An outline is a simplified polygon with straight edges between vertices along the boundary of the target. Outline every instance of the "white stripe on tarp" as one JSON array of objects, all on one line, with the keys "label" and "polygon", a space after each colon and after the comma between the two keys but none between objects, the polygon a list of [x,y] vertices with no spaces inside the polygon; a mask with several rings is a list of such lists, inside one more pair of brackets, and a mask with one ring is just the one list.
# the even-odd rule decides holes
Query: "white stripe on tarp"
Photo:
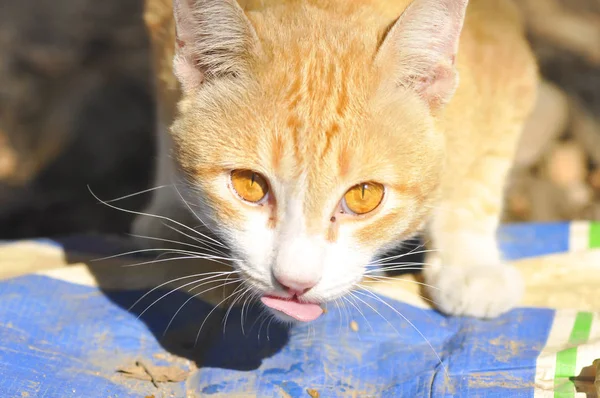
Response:
[{"label": "white stripe on tarp", "polygon": [[[600,359],[600,317],[598,313],[594,313],[590,331],[590,335],[587,343],[579,346],[577,352],[576,371],[576,375],[593,379],[595,378],[595,374],[592,370],[594,360]],[[585,393],[582,397],[586,397]]]},{"label": "white stripe on tarp", "polygon": [[90,287],[97,287],[98,285],[97,280],[86,265],[82,264],[72,266],[63,268],[58,268],[36,272],[36,275],[46,276],[51,278],[78,285]]},{"label": "white stripe on tarp", "polygon": [[586,221],[575,221],[570,223],[569,230],[569,251],[572,252],[586,251],[589,250],[589,241],[590,223]]},{"label": "white stripe on tarp", "polygon": [[541,352],[536,362],[536,368],[534,398],[549,398],[554,397],[554,389],[556,365],[556,354],[560,351],[568,346],[571,333],[576,317],[579,311],[575,310],[557,310],[553,322],[545,347]]}]

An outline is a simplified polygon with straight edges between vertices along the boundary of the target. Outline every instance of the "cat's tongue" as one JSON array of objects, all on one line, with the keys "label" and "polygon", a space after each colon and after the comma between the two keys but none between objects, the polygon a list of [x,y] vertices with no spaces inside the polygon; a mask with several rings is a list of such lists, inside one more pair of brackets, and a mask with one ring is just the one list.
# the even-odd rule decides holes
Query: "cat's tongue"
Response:
[{"label": "cat's tongue", "polygon": [[271,308],[284,313],[289,316],[299,321],[306,322],[312,321],[318,318],[323,313],[323,309],[319,305],[310,303],[302,303],[294,299],[286,299],[270,296],[264,296],[260,299],[265,305]]}]

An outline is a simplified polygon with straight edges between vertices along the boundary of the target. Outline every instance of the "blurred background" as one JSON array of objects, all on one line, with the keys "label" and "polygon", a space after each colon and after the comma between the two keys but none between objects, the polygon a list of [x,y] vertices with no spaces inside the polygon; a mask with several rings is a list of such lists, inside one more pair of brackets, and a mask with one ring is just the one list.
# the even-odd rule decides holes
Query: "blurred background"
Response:
[{"label": "blurred background", "polygon": [[[37,0],[33,2],[9,0],[0,0],[0,240],[85,233],[124,233],[129,228],[132,216],[97,203],[88,190],[88,185],[101,199],[111,199],[149,188],[155,159],[154,130],[154,105],[149,44],[142,20],[143,0]],[[600,220],[600,0],[519,0],[532,45],[539,61],[542,75],[539,104],[524,134],[508,189],[505,221]],[[150,195],[142,195],[118,203],[123,207],[140,210]]]}]

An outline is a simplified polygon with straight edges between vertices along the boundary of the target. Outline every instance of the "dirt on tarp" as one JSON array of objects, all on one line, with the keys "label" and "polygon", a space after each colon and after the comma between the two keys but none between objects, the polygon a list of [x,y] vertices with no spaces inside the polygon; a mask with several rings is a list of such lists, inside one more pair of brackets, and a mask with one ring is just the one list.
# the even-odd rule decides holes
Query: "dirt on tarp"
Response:
[{"label": "dirt on tarp", "polygon": [[122,367],[117,369],[117,372],[121,374],[125,377],[141,380],[150,381],[158,388],[158,383],[177,382],[185,381],[191,373],[176,366],[157,366],[140,361],[136,361],[135,364]]}]

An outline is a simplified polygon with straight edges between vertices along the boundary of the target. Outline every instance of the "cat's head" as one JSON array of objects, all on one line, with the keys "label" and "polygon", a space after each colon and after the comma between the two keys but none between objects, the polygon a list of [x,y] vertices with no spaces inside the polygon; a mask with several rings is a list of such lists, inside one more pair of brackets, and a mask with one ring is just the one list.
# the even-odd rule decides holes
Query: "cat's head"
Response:
[{"label": "cat's head", "polygon": [[229,244],[245,279],[280,318],[312,319],[319,314],[315,307],[304,309],[302,302],[321,304],[346,294],[362,277],[370,260],[421,229],[438,191],[444,160],[444,137],[436,125],[436,117],[455,92],[457,78],[454,63],[467,0],[417,0],[395,21],[377,20],[377,15],[358,9],[340,8],[340,14],[298,2],[246,14],[234,0],[176,0],[177,46],[174,68],[183,90],[178,117],[172,128],[175,145],[174,157],[186,175],[189,187],[187,198],[202,206],[202,215]]}]

